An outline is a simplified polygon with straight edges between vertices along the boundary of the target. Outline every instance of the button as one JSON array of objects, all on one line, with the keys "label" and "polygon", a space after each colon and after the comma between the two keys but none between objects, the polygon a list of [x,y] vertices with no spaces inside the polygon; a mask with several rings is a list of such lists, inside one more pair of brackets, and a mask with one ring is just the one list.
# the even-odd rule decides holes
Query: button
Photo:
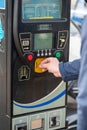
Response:
[{"label": "button", "polygon": [[49,55],[47,54],[47,50],[45,50],[45,56]]},{"label": "button", "polygon": [[40,55],[40,50],[38,50],[37,57],[41,56]]},{"label": "button", "polygon": [[49,48],[49,53],[48,53],[50,57],[51,55],[51,50]]},{"label": "button", "polygon": [[44,56],[44,52],[45,51],[41,50],[41,56]]},{"label": "button", "polygon": [[27,56],[27,59],[30,61],[34,60],[33,59],[33,55],[31,54]]},{"label": "button", "polygon": [[35,67],[34,71],[37,73],[42,73],[46,71],[43,71],[40,67],[39,69],[39,64],[46,58],[37,58],[35,62]]},{"label": "button", "polygon": [[61,53],[60,52],[56,52],[55,56],[58,58],[62,57],[61,56]]}]

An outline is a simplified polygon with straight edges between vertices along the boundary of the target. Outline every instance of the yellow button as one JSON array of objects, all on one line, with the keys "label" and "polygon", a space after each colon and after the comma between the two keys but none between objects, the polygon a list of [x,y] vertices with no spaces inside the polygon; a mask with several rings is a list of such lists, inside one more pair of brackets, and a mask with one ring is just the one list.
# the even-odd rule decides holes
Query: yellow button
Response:
[{"label": "yellow button", "polygon": [[44,72],[40,67],[39,69],[39,64],[46,58],[37,58],[35,62],[35,72],[39,73],[43,73]]}]

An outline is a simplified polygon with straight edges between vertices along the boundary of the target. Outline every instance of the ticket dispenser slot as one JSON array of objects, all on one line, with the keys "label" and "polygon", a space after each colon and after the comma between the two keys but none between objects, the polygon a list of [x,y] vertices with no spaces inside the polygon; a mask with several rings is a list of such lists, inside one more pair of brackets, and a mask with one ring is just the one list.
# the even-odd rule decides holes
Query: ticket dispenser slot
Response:
[{"label": "ticket dispenser slot", "polygon": [[[21,130],[22,128],[21,126],[17,124],[17,122],[20,118],[19,124],[21,120],[24,115],[27,115],[26,119],[27,121],[27,126],[22,121],[23,125],[23,129],[26,130],[55,130],[56,128],[61,129],[65,127],[66,127],[65,121],[66,111],[66,83],[63,82],[61,78],[57,78],[52,74],[39,68],[39,64],[45,59],[48,57],[55,57],[60,61],[64,61],[64,62],[68,60],[69,38],[69,27],[70,19],[69,21],[70,15],[70,0],[44,0],[46,1],[40,0],[14,0],[13,19],[13,36],[14,40],[13,40],[16,50],[16,56],[14,65],[13,76],[13,93],[12,97],[13,107],[12,116],[13,114],[13,121],[12,119],[13,125],[12,130],[14,130],[15,125],[17,130]],[[53,113],[55,109],[60,109],[60,116],[56,111],[51,117],[49,111],[53,110],[52,111],[52,114]],[[35,116],[35,113],[37,113],[41,116]],[[46,122],[47,120],[48,124],[47,126]]]}]

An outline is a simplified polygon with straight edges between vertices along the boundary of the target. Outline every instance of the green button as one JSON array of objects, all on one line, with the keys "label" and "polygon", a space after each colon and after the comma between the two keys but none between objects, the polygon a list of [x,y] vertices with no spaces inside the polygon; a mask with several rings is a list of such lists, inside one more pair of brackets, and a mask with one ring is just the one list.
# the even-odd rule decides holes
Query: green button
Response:
[{"label": "green button", "polygon": [[61,57],[61,53],[60,52],[56,52],[56,57],[59,58]]}]

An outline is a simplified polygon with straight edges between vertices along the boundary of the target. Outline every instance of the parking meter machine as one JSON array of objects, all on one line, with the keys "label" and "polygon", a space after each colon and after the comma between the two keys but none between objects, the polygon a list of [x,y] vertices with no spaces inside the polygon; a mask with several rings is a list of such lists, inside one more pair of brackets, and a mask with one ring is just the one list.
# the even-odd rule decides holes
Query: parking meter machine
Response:
[{"label": "parking meter machine", "polygon": [[[39,69],[39,64],[45,59],[49,57],[56,57],[60,62],[64,62],[68,61],[69,45],[69,35],[70,13],[70,0],[18,0],[14,0],[6,3],[7,6],[5,14],[8,22],[5,26],[6,27],[5,31],[6,37],[4,44],[6,44],[6,54],[1,51],[0,59],[3,59],[3,55],[5,54],[6,60],[5,66],[6,70],[5,77],[6,75],[6,80],[7,84],[5,84],[5,90],[4,95],[1,96],[6,98],[4,106],[7,112],[3,115],[2,115],[0,120],[3,118],[3,121],[0,121],[0,126],[2,128],[5,130],[47,130],[66,129],[66,97],[67,93],[66,84],[61,78],[57,78],[52,74],[47,71],[43,71],[40,67]],[[3,66],[0,62],[3,71],[4,70]],[[2,125],[7,124],[4,126]],[[1,83],[1,78],[0,81]]]}]

